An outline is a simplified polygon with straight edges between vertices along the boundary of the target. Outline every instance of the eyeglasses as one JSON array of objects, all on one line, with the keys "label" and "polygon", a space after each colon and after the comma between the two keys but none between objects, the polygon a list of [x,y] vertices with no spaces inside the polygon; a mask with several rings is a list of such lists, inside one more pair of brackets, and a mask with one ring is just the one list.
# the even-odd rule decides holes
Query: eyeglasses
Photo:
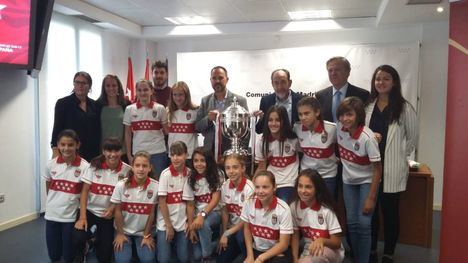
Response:
[{"label": "eyeglasses", "polygon": [[75,84],[73,85],[84,85],[82,86],[90,85],[86,82],[80,81],[76,81],[76,79],[73,83]]}]

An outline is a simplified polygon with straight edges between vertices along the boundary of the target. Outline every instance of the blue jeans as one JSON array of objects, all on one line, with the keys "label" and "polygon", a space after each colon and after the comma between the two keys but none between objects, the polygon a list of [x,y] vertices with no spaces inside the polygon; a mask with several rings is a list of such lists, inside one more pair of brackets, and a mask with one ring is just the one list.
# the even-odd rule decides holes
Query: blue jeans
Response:
[{"label": "blue jeans", "polygon": [[212,255],[216,248],[219,240],[212,240],[213,230],[215,228],[220,228],[220,223],[221,217],[219,211],[213,211],[208,214],[204,220],[203,227],[200,229],[198,231],[199,242],[195,243],[193,249],[194,259],[198,261],[199,260],[207,258]]},{"label": "blue jeans", "polygon": [[161,173],[161,172],[169,166],[169,160],[167,154],[167,152],[162,152],[164,153],[153,154],[151,155],[151,159],[150,161],[153,167],[154,171],[155,179],[158,180]]},{"label": "blue jeans", "polygon": [[74,258],[74,249],[72,239],[72,235],[74,227],[75,222],[68,223],[58,222],[54,221],[46,220],[46,240],[47,248],[49,256],[52,262],[60,260],[63,255],[65,262],[72,262]]},{"label": "blue jeans", "polygon": [[343,184],[343,194],[346,211],[347,223],[348,231],[354,256],[355,262],[368,262],[371,248],[371,225],[372,213],[366,215],[362,212],[364,204],[370,190],[370,183],[355,185]]},{"label": "blue jeans", "polygon": [[287,203],[289,203],[289,200],[292,195],[293,194],[295,189],[294,187],[288,187],[290,186],[286,187],[277,188],[275,195],[279,198]]},{"label": "blue jeans", "polygon": [[323,180],[324,180],[328,190],[329,190],[330,196],[331,197],[334,199],[335,199],[336,183],[336,177],[333,177],[329,178],[323,178]]},{"label": "blue jeans", "polygon": [[228,243],[227,248],[226,250],[221,252],[217,259],[218,263],[232,262],[240,255],[242,259],[245,259],[247,255],[246,251],[246,247],[245,245],[243,228],[234,234],[236,235],[231,235],[228,239]]},{"label": "blue jeans", "polygon": [[157,258],[159,263],[166,263],[171,261],[172,251],[172,246],[176,246],[177,255],[178,261],[184,263],[189,261],[189,241],[184,231],[175,232],[173,240],[170,242],[166,240],[166,231],[162,231],[158,230],[157,233]]},{"label": "blue jeans", "polygon": [[141,247],[141,243],[144,237],[140,236],[132,236],[126,235],[128,239],[128,242],[124,242],[123,246],[121,251],[115,251],[115,263],[126,263],[131,262],[132,256],[132,243],[135,243],[136,251],[140,262],[144,263],[148,262],[154,262],[155,256],[155,252],[149,249],[149,247],[145,245],[146,246]]}]

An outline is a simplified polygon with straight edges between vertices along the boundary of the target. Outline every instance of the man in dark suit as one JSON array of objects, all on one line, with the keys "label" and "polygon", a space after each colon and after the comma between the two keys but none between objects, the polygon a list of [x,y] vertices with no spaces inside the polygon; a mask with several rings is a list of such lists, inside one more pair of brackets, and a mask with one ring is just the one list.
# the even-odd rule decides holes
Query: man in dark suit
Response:
[{"label": "man in dark suit", "polygon": [[292,125],[299,120],[296,105],[303,95],[295,92],[290,89],[292,82],[289,71],[285,69],[277,69],[272,72],[271,77],[271,82],[274,89],[275,93],[262,97],[260,104],[260,109],[253,114],[260,116],[260,120],[256,125],[256,132],[260,134],[263,132],[264,122],[265,120],[263,116],[269,109],[272,105],[277,105],[285,107],[288,113],[290,123]]},{"label": "man in dark suit", "polygon": [[363,89],[355,86],[348,83],[348,79],[351,69],[349,61],[343,57],[333,57],[327,61],[326,65],[328,73],[329,79],[332,85],[315,93],[315,96],[319,101],[321,105],[321,114],[324,120],[332,122],[336,122],[336,109],[341,101],[346,97],[355,96],[361,99],[365,103],[370,95],[369,91]]}]

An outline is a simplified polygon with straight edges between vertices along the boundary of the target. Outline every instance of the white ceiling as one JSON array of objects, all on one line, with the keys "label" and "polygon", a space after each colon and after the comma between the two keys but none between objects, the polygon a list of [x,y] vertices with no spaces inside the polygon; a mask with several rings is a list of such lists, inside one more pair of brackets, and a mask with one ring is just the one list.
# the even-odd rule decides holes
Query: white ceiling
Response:
[{"label": "white ceiling", "polygon": [[[202,16],[208,19],[219,31],[221,35],[250,33],[261,34],[277,33],[290,22],[288,11],[322,10],[327,9],[332,10],[332,16],[341,28],[375,27],[400,23],[417,23],[433,21],[448,20],[448,0],[429,0],[438,4],[407,5],[408,0],[56,0],[54,10],[69,15],[82,15],[91,19],[99,21],[98,25],[139,37],[155,40],[173,37],[171,33],[176,26],[163,18],[166,17],[195,16]],[[438,6],[443,6],[445,10],[442,14],[435,12]],[[426,0],[411,0],[415,1],[428,1]]]}]

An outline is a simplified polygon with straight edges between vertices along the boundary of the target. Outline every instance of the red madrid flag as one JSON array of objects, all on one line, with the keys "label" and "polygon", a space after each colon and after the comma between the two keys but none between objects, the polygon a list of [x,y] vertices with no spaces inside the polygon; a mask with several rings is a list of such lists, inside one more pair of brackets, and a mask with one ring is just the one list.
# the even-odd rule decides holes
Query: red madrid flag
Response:
[{"label": "red madrid flag", "polygon": [[130,57],[128,57],[128,71],[126,89],[126,98],[132,102],[136,101],[135,100],[135,92],[133,76],[133,71],[132,62]]}]

